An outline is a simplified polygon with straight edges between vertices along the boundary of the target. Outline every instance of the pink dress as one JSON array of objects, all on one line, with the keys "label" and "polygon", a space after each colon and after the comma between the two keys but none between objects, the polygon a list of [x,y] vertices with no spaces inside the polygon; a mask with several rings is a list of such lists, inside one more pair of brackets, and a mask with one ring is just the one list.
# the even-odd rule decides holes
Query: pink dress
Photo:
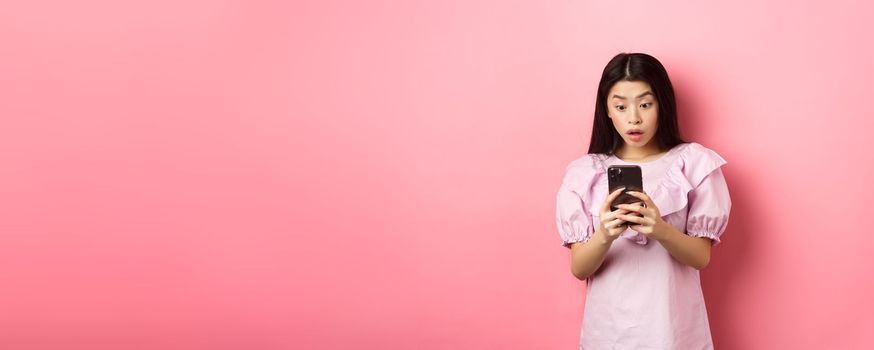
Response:
[{"label": "pink dress", "polygon": [[[587,279],[585,303],[579,349],[713,349],[708,319],[700,283],[699,271],[678,261],[660,244],[629,228],[612,245],[599,269]],[[594,232],[593,223],[599,222],[599,211],[608,193],[606,168],[615,164],[633,164],[641,166],[644,192],[652,198],[665,221],[687,235],[710,238],[712,246],[718,245],[728,222],[731,205],[728,189],[720,167],[727,162],[714,151],[694,142],[677,145],[654,162],[633,163],[602,154],[588,154],[572,161],[568,166],[557,196],[556,223],[564,246],[569,247],[572,242],[586,242]]]}]

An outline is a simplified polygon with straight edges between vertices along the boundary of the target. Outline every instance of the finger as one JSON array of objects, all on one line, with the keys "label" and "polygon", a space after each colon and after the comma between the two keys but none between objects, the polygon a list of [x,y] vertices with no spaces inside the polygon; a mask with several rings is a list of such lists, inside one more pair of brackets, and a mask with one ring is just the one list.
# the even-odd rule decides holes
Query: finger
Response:
[{"label": "finger", "polygon": [[[626,216],[635,217],[641,217],[641,218],[645,217],[644,215],[639,213],[634,212],[631,212],[627,213],[621,213],[621,214],[625,214]],[[616,217],[620,219],[620,213],[617,213]]]},{"label": "finger", "polygon": [[636,222],[639,220],[644,220],[643,218],[635,216],[629,215],[625,215],[618,218],[622,220],[625,222],[627,226],[640,225],[644,225],[644,223],[640,222]]},{"label": "finger", "polygon": [[605,227],[615,220],[619,220],[620,222],[624,222],[617,216],[621,215],[620,213],[616,213],[613,215],[608,215],[607,217],[606,215],[604,220],[602,220],[602,223],[604,223]]},{"label": "finger", "polygon": [[619,227],[624,225],[624,221],[619,219],[617,219],[610,221],[606,226],[605,224],[605,228],[611,229],[612,228],[619,228]]},{"label": "finger", "polygon": [[621,204],[617,205],[617,208],[626,209],[626,210],[641,213],[641,210],[645,209],[644,208],[641,202],[637,202],[639,203],[631,204]]},{"label": "finger", "polygon": [[604,203],[603,203],[601,208],[601,212],[609,212],[610,210],[610,205],[622,192],[625,188],[626,187],[622,187],[615,190],[607,196]]},{"label": "finger", "polygon": [[627,210],[623,208],[630,208],[628,214],[637,216],[641,217],[645,217],[654,215],[653,213],[653,209],[644,207],[639,204],[635,205],[622,204],[618,207],[623,210]]},{"label": "finger", "polygon": [[626,214],[630,215],[639,216],[638,213],[630,211],[623,209],[618,209],[612,213],[614,213],[615,214],[611,217],[617,217],[622,214]]},{"label": "finger", "polygon": [[647,221],[642,217],[635,216],[631,215],[622,214],[617,216],[619,217],[619,218],[627,222],[632,223],[639,224],[643,224]]},{"label": "finger", "polygon": [[609,221],[613,219],[619,214],[624,214],[629,213],[629,211],[624,209],[618,209],[614,211],[610,211],[605,214],[604,214],[602,222],[603,221]]},{"label": "finger", "polygon": [[655,205],[651,198],[646,194],[642,192],[634,191],[627,191],[628,194],[640,199],[644,201],[645,205],[650,208],[655,206]]}]

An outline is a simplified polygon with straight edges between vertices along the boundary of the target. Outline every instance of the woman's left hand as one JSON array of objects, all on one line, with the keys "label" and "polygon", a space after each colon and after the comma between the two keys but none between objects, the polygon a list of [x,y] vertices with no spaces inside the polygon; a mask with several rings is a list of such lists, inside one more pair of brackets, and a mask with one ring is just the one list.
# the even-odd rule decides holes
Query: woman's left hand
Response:
[{"label": "woman's left hand", "polygon": [[[635,191],[627,191],[628,194],[642,200],[645,205],[643,207],[640,203],[630,204],[620,204],[615,207],[625,209],[632,211],[630,213],[618,215],[617,217],[629,223],[629,227],[634,230],[643,234],[652,239],[661,240],[661,235],[666,231],[662,229],[664,225],[668,225],[661,217],[659,210],[650,197],[644,193]],[[640,215],[634,215],[635,212]]]}]

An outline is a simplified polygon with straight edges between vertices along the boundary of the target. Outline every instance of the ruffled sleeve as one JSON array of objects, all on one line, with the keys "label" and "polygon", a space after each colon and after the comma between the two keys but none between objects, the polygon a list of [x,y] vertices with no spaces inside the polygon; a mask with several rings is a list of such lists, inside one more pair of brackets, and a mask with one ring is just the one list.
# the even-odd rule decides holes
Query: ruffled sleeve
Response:
[{"label": "ruffled sleeve", "polygon": [[577,242],[587,242],[591,237],[594,231],[591,214],[589,210],[589,204],[584,202],[586,192],[590,190],[595,176],[599,171],[591,155],[586,155],[571,162],[566,168],[563,180],[556,197],[556,212],[555,219],[563,247],[571,248],[571,244]]},{"label": "ruffled sleeve", "polygon": [[727,163],[723,158],[713,151],[697,144],[692,144],[693,149],[689,155],[692,159],[687,160],[685,172],[693,188],[688,195],[688,211],[686,227],[686,234],[696,237],[706,237],[712,240],[711,244],[715,246],[721,242],[721,237],[727,226],[732,205],[726,181],[720,168]]}]

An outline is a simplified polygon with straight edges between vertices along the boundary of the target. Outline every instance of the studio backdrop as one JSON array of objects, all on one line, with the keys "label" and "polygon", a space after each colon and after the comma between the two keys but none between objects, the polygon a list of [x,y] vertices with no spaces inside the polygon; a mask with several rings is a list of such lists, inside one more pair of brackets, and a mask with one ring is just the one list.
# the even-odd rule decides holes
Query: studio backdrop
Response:
[{"label": "studio backdrop", "polygon": [[567,164],[587,152],[598,80],[605,63],[618,52],[648,52],[665,64],[676,89],[682,137],[713,149],[729,162],[723,169],[734,202],[728,227],[701,276],[714,342],[718,349],[874,349],[871,295],[874,291],[874,227],[870,223],[874,172],[872,104],[874,5],[861,1],[798,2],[578,1],[78,1],[37,0],[2,3],[0,16],[0,349],[573,349],[578,343],[586,285],[573,277],[554,222],[555,197]]}]

